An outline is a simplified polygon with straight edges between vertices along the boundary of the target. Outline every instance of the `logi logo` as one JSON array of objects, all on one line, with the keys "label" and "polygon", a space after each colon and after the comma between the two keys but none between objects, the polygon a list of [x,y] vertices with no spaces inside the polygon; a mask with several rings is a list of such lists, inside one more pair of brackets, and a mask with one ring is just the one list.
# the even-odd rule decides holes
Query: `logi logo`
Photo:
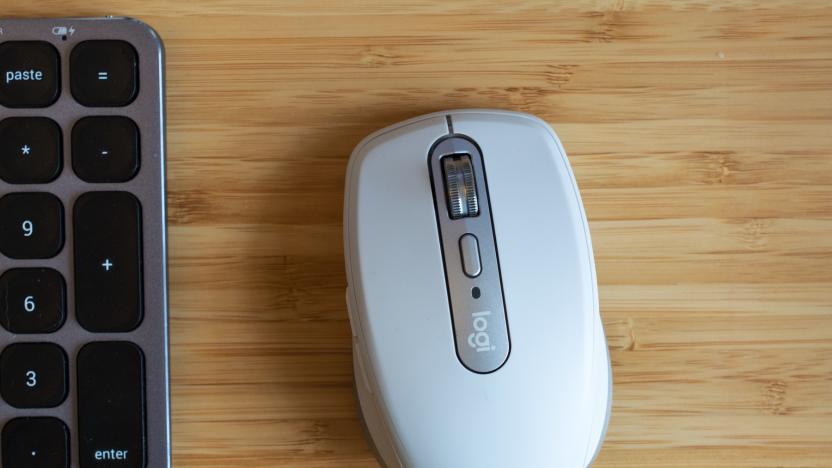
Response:
[{"label": "logi logo", "polygon": [[495,350],[497,347],[490,345],[490,336],[487,331],[489,323],[487,318],[491,315],[491,311],[484,311],[482,312],[476,312],[472,313],[472,325],[475,332],[470,334],[468,338],[468,344],[478,352],[486,352]]}]

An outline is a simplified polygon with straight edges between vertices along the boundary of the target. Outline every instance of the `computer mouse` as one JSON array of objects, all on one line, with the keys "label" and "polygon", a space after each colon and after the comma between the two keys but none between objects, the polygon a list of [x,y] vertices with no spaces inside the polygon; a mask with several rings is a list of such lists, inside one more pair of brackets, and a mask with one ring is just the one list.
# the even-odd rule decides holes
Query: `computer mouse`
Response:
[{"label": "computer mouse", "polygon": [[383,129],[364,139],[352,153],[346,174],[344,219],[345,262],[348,281],[347,300],[352,336],[356,394],[365,425],[382,464],[389,468],[588,467],[600,449],[607,426],[612,394],[610,361],[599,311],[596,275],[588,225],[576,183],[560,141],[548,124],[532,115],[494,110],[455,110],[424,115]]}]

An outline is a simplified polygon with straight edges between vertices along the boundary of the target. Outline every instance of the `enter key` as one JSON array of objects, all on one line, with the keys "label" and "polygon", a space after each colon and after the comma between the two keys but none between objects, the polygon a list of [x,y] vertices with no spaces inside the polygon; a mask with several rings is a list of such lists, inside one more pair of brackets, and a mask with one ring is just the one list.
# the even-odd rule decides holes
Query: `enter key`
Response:
[{"label": "enter key", "polygon": [[81,468],[145,468],[145,458],[144,358],[140,349],[130,342],[94,342],[84,346],[79,353],[77,362],[78,374],[79,459]]}]

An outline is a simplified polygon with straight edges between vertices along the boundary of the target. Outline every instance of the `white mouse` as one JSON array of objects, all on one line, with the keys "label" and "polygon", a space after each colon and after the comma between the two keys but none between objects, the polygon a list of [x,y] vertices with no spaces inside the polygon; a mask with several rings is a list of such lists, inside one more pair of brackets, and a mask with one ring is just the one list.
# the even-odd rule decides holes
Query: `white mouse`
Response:
[{"label": "white mouse", "polygon": [[363,418],[382,464],[390,468],[586,467],[598,454],[607,426],[611,402],[610,362],[599,311],[596,276],[589,231],[578,189],[562,146],[553,130],[542,120],[526,114],[492,110],[456,110],[417,117],[376,132],[361,142],[352,154],[346,176],[344,226],[348,308],[352,330],[355,383]]}]

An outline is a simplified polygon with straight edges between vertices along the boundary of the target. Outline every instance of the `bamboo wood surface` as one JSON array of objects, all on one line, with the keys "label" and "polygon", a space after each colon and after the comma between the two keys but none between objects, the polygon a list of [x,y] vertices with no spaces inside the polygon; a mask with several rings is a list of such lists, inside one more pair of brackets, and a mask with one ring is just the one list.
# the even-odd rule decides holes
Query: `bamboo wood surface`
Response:
[{"label": "bamboo wood surface", "polygon": [[614,368],[614,413],[597,467],[832,467],[832,2],[581,1],[577,2],[479,0],[432,2],[401,1],[247,0],[176,1],[3,0],[3,16],[129,15],[141,18],[159,30],[167,49],[173,451],[175,467],[375,467],[358,421],[352,391],[350,334],[345,307],[341,234],[343,177],[350,150],[370,131],[422,113],[458,107],[493,107],[532,112],[552,123],[564,143],[582,193],[594,241],[602,311]]}]

